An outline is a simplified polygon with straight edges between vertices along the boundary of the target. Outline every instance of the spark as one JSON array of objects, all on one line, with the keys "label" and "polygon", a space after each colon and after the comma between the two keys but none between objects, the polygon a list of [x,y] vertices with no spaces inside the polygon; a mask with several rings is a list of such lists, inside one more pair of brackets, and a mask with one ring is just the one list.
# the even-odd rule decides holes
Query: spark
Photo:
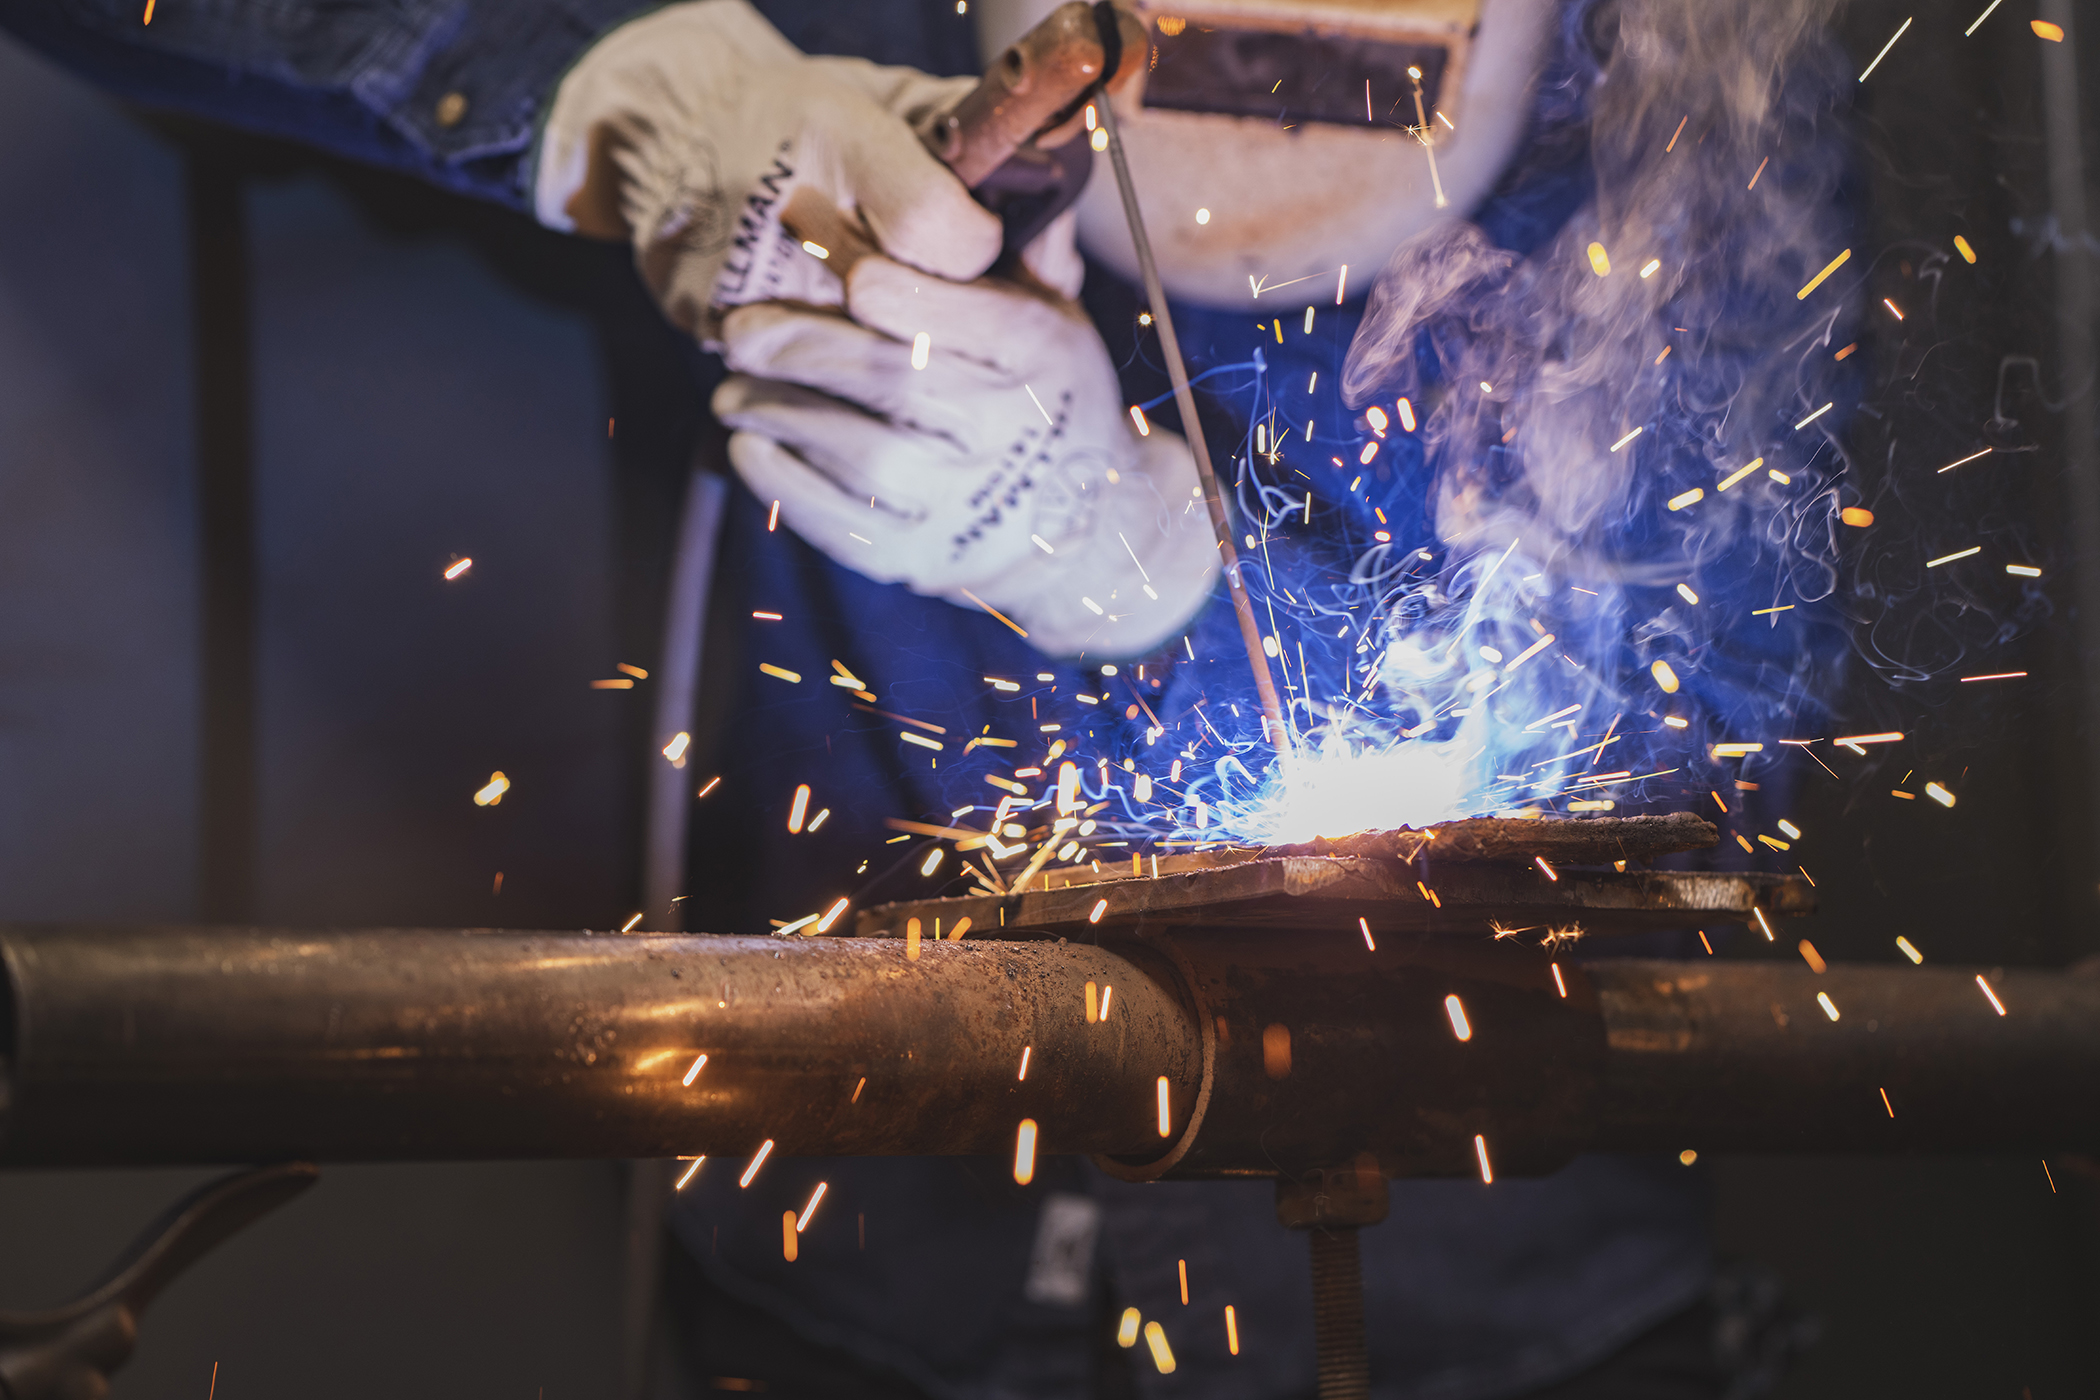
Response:
[{"label": "spark", "polygon": [[2024,577],[2040,577],[2042,571],[2038,568],[2022,565],[2006,565],[2005,570],[2006,574]]},{"label": "spark", "polygon": [[1699,604],[1699,595],[1686,584],[1681,583],[1676,586],[1677,593],[1684,598],[1687,603],[1694,605]]},{"label": "spark", "polygon": [[1171,1133],[1170,1083],[1167,1076],[1159,1076],[1156,1082],[1158,1109],[1158,1133],[1161,1138],[1169,1137]]},{"label": "spark", "polygon": [[1777,823],[1778,828],[1791,839],[1796,840],[1802,839],[1802,831],[1790,821],[1782,818]]},{"label": "spark", "polygon": [[797,1234],[804,1232],[811,1218],[828,1189],[828,1182],[819,1181],[805,1207],[795,1219],[794,1229]]},{"label": "spark", "polygon": [[1817,992],[1816,998],[1829,1020],[1834,1023],[1840,1019],[1839,1010],[1826,992]]},{"label": "spark", "polygon": [[498,805],[512,784],[501,770],[492,773],[486,785],[477,791],[473,798],[475,805],[484,807]]},{"label": "spark", "polygon": [[1964,32],[1964,37],[1972,36],[1976,31],[2003,2],[2003,0],[1991,0],[1991,2]]},{"label": "spark", "polygon": [[1689,118],[1688,114],[1682,118],[1665,149],[1667,154],[1674,150],[1674,147],[1688,122]]},{"label": "spark", "polygon": [[1723,479],[1716,487],[1717,492],[1725,492],[1763,465],[1765,459],[1761,456]]},{"label": "spark", "polygon": [[1951,808],[1956,804],[1956,798],[1954,794],[1938,782],[1928,782],[1925,789],[1927,795],[1944,807]]},{"label": "spark", "polygon": [[1873,525],[1875,517],[1872,511],[1862,507],[1846,507],[1840,511],[1840,519],[1843,524],[1857,528],[1865,528]]},{"label": "spark", "polygon": [[1027,1072],[1032,1052],[1032,1046],[1025,1046],[1021,1058],[1016,1082],[1025,1082]]},{"label": "spark", "polygon": [[720,784],[723,779],[718,775],[712,779],[696,793],[696,800],[705,797]]},{"label": "spark", "polygon": [[705,1153],[692,1159],[692,1163],[678,1179],[674,1186],[674,1191],[683,1189],[693,1178],[707,1159]]},{"label": "spark", "polygon": [[904,741],[919,746],[938,751],[944,749],[945,745],[939,741],[928,739],[920,735],[900,730],[899,737]]},{"label": "spark", "polygon": [[801,245],[804,251],[821,260],[828,260],[830,254],[828,249],[810,240],[804,240]]},{"label": "spark", "polygon": [[1175,1370],[1176,1362],[1163,1328],[1156,1319],[1145,1323],[1144,1336],[1157,1371],[1163,1375],[1171,1374]]},{"label": "spark", "polygon": [[811,789],[808,784],[799,785],[794,792],[789,815],[787,819],[787,828],[791,834],[799,834],[803,828],[811,796]]},{"label": "spark", "polygon": [[1411,401],[1405,397],[1398,399],[1396,404],[1399,420],[1404,430],[1411,433],[1415,431],[1417,426],[1417,420]]},{"label": "spark", "polygon": [[1116,1338],[1119,1346],[1127,1349],[1134,1346],[1140,1334],[1142,1315],[1136,1307],[1126,1307],[1120,1318]]},{"label": "spark", "polygon": [[911,365],[914,370],[924,370],[929,362],[930,348],[930,333],[921,330],[914,338],[911,355]]},{"label": "spark", "polygon": [[1782,605],[1765,609],[1753,610],[1751,616],[1771,615],[1786,611],[1793,610],[1795,605]]},{"label": "spark", "polygon": [[1481,1177],[1484,1184],[1492,1184],[1494,1178],[1484,1135],[1477,1133],[1474,1137],[1474,1144],[1478,1160]]},{"label": "spark", "polygon": [[1099,1021],[1104,1022],[1108,1019],[1112,989],[1112,985],[1103,985],[1099,1009]]},{"label": "spark", "polygon": [[1659,686],[1665,693],[1676,694],[1680,685],[1679,679],[1667,661],[1658,659],[1650,667],[1651,673]]},{"label": "spark", "polygon": [[1761,752],[1763,748],[1762,742],[1726,742],[1713,745],[1712,754],[1713,758],[1741,757],[1749,754]]},{"label": "spark", "polygon": [[1534,855],[1534,862],[1543,874],[1552,882],[1557,882],[1559,877],[1554,868],[1541,856]]},{"label": "spark", "polygon": [[1888,1114],[1891,1119],[1895,1117],[1892,1106],[1884,1086],[1878,1090]]},{"label": "spark", "polygon": [[1652,259],[1643,265],[1639,272],[1639,277],[1645,281],[1661,268],[1661,263],[1659,259]]},{"label": "spark", "polygon": [[1689,721],[1679,716],[1672,715],[1664,718],[1663,723],[1668,727],[1678,729],[1688,728]]},{"label": "spark", "polygon": [[1863,84],[1886,55],[1912,24],[1914,17],[1908,17],[1875,58],[1860,75],[1858,81]]},{"label": "spark", "polygon": [[2008,1015],[2005,1006],[1982,974],[1976,974],[1974,981],[2000,1017]]},{"label": "spark", "polygon": [[1695,487],[1670,499],[1667,504],[1670,511],[1675,511],[1681,510],[1703,499],[1705,494],[1704,488]]},{"label": "spark", "polygon": [[817,933],[827,933],[849,906],[849,900],[842,896],[826,911],[816,924]]},{"label": "spark", "polygon": [[748,1188],[758,1171],[773,1149],[775,1144],[773,1139],[767,1138],[753,1157],[739,1180],[740,1189]]},{"label": "spark", "polygon": [[1827,403],[1794,425],[1794,430],[1799,430],[1829,411],[1835,404]]},{"label": "spark", "polygon": [[1857,748],[1864,745],[1884,743],[1899,742],[1905,737],[1902,731],[1890,731],[1878,733],[1852,736],[1842,736],[1831,740],[1834,744]]},{"label": "spark", "polygon": [[1236,1323],[1236,1314],[1233,1305],[1227,1304],[1224,1310],[1229,1355],[1239,1355],[1239,1342]]},{"label": "spark", "polygon": [[2030,25],[2032,32],[2042,39],[2059,43],[2063,42],[2066,36],[2066,32],[2063,27],[2052,22],[2041,20],[2031,20]]},{"label": "spark", "polygon": [[[1030,634],[998,610],[985,602],[965,588],[959,588],[960,592],[971,601],[1025,639]],[[1048,552],[1055,552],[1037,536],[1031,537]]]},{"label": "spark", "polygon": [[1964,259],[1973,266],[1977,261],[1977,256],[1973,248],[1963,236],[1956,234],[1953,240],[1957,250]]},{"label": "spark", "polygon": [[1549,964],[1558,994],[1562,999],[1566,999],[1568,994],[1564,978],[1558,962]]},{"label": "spark", "polygon": [[690,1087],[708,1060],[708,1054],[701,1053],[683,1077],[682,1082],[684,1086]]},{"label": "spark", "polygon": [[1898,935],[1895,940],[1897,947],[1915,965],[1921,965],[1923,961],[1923,955],[1906,937]]},{"label": "spark", "polygon": [[1972,461],[1991,454],[1995,450],[1989,446],[1982,450],[1951,463],[1937,470],[1937,474],[1941,474]]},{"label": "spark", "polygon": [[1099,900],[1089,913],[1087,921],[1091,924],[1099,924],[1108,906],[1108,901],[1104,898]]},{"label": "spark", "polygon": [[1035,1172],[1038,1125],[1032,1118],[1024,1118],[1018,1126],[1013,1169],[1014,1178],[1017,1184],[1025,1186],[1031,1183]]},{"label": "spark", "polygon": [[631,690],[634,685],[634,681],[625,677],[615,679],[603,679],[593,680],[590,684],[592,689],[609,690]]},{"label": "spark", "polygon": [[464,574],[472,567],[473,561],[471,557],[462,557],[451,565],[444,571],[443,576],[448,581],[455,580]]},{"label": "spark", "polygon": [[1981,552],[1981,546],[1974,546],[1930,560],[1926,563],[1925,568],[1931,568],[1972,556]]},{"label": "spark", "polygon": [[1819,975],[1824,974],[1827,970],[1827,964],[1809,940],[1801,939],[1797,946],[1797,950],[1814,972]]},{"label": "spark", "polygon": [[800,673],[773,665],[769,663],[761,663],[758,668],[762,673],[790,683],[800,683],[802,677]]},{"label": "spark", "polygon": [[1775,941],[1774,933],[1761,907],[1753,905],[1753,913],[1761,929],[1768,942]]},{"label": "spark", "polygon": [[1211,216],[1211,211],[1207,208],[1198,208],[1195,213],[1195,221],[1200,225],[1206,225],[1210,222]]},{"label": "spark", "polygon": [[1637,426],[1612,445],[1610,451],[1616,453],[1644,432],[1644,428]]},{"label": "spark", "polygon": [[[1055,422],[1033,390],[1031,386],[1024,383],[1024,389],[1049,425],[1055,428]],[[1041,537],[1036,537],[1039,543]]]},{"label": "spark", "polygon": [[682,730],[662,749],[664,757],[676,766],[683,766],[683,761],[690,744],[690,734]]},{"label": "spark", "polygon": [[754,620],[777,621],[782,620],[783,615],[775,612],[761,611],[754,611],[751,615]]},{"label": "spark", "polygon": [[1340,266],[1335,302],[1338,306],[1343,304],[1348,270],[1348,265],[1344,264]]},{"label": "spark", "polygon": [[1960,677],[1960,683],[1966,683],[1990,681],[2014,678],[2025,678],[2029,673],[2025,671],[2014,671],[2016,672],[1997,673]]},{"label": "spark", "polygon": [[1131,404],[1129,411],[1134,424],[1141,437],[1148,437],[1151,430],[1141,405]]},{"label": "spark", "polygon": [[1601,243],[1592,241],[1587,247],[1587,256],[1595,275],[1601,278],[1610,275],[1610,261],[1607,251]]},{"label": "spark", "polygon": [[768,532],[774,532],[777,528],[781,504],[780,500],[774,500],[771,505],[767,528]]},{"label": "spark", "polygon": [[1472,1030],[1460,998],[1455,994],[1448,994],[1444,1000],[1445,1009],[1456,1039],[1462,1042],[1470,1041],[1472,1035]]},{"label": "spark", "polygon": [[645,916],[645,911],[636,911],[618,931],[622,934],[632,932]]},{"label": "spark", "polygon": [[1368,949],[1375,952],[1376,946],[1373,936],[1368,926],[1367,918],[1360,916],[1359,923],[1361,932]]},{"label": "spark", "polygon": [[1851,250],[1846,248],[1797,292],[1797,300],[1803,300],[1851,257]]}]

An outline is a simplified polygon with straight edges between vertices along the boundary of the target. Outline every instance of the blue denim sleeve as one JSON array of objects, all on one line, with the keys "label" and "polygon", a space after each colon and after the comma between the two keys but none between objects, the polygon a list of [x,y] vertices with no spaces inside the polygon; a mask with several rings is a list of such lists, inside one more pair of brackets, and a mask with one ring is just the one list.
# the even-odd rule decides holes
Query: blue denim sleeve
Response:
[{"label": "blue denim sleeve", "polygon": [[542,107],[565,71],[600,34],[651,6],[644,0],[211,0],[179,0],[159,6],[146,24],[147,0],[0,0],[0,28],[127,100],[200,116],[409,173],[447,188],[521,208],[528,204],[526,168]]}]

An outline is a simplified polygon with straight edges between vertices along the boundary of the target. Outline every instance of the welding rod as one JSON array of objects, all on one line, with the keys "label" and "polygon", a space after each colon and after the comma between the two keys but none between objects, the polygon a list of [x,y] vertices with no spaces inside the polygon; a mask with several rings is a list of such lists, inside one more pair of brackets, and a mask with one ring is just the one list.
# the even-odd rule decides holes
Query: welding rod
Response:
[{"label": "welding rod", "polygon": [[1153,321],[1157,329],[1184,430],[1195,461],[1231,597],[1263,710],[1265,738],[1281,752],[1289,749],[1289,732],[1269,666],[1262,636],[1243,577],[1230,522],[1204,434],[1190,382],[1133,183],[1112,102],[1106,95],[1094,104],[1105,134],[1121,200],[1134,244]]}]

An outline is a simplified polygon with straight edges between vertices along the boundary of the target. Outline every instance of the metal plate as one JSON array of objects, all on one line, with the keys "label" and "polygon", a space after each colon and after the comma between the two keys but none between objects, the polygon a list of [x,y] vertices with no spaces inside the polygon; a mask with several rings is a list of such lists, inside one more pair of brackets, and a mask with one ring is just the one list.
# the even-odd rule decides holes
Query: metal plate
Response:
[{"label": "metal plate", "polygon": [[1535,868],[1454,864],[1425,878],[1409,863],[1374,858],[1272,857],[1181,873],[1064,883],[1065,875],[1051,873],[1058,885],[1006,896],[973,896],[882,905],[859,912],[852,931],[859,936],[903,936],[909,919],[920,919],[923,937],[947,936],[966,917],[970,936],[1032,937],[1137,928],[1259,927],[1300,930],[1356,928],[1361,917],[1375,933],[1400,930],[1479,934],[1521,930],[1530,938],[1578,927],[1588,935],[1752,921],[1758,908],[1770,919],[1813,912],[1814,890],[1799,877],[1741,873],[1683,872],[1564,872],[1554,881]]}]

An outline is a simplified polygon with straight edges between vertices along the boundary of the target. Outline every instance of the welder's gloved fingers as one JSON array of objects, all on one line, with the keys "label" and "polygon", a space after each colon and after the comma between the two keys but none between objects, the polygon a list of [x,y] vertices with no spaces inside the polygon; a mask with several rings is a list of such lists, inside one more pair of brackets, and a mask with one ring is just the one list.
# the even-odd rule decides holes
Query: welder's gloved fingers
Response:
[{"label": "welder's gloved fingers", "polygon": [[862,259],[847,278],[845,310],[854,321],[900,341],[911,342],[926,334],[931,350],[986,365],[1008,380],[1019,376],[1026,383],[1025,367],[1039,363],[1045,346],[1070,346],[1089,355],[1087,379],[1111,394],[1119,393],[1110,372],[1104,381],[1090,357],[1101,349],[1098,336],[1080,306],[1045,289],[1028,288],[991,278],[965,283],[929,278],[884,257]]},{"label": "welder's gloved fingers", "polygon": [[773,306],[742,307],[724,320],[725,355],[739,372],[716,392],[716,413],[739,430],[732,457],[751,490],[781,506],[792,528],[837,560],[866,574],[973,607],[980,601],[1015,619],[1046,654],[1136,658],[1168,642],[1201,604],[1217,578],[1217,555],[1188,447],[1162,430],[1142,435],[1124,406],[1106,348],[1078,308],[1046,291],[989,279],[955,285],[869,255],[849,272],[846,313]]},{"label": "welder's gloved fingers", "polygon": [[536,157],[534,197],[537,216],[552,228],[632,241],[643,276],[671,320],[711,341],[720,308],[772,298],[833,305],[842,297],[837,278],[781,227],[780,210],[795,190],[809,188],[864,226],[887,255],[923,272],[967,280],[989,267],[1001,248],[1001,225],[922,144],[907,120],[912,112],[959,96],[968,80],[940,80],[851,60],[809,58],[796,50],[744,0],[694,0],[657,9],[614,30],[585,53],[563,80],[548,113]]},{"label": "welder's gloved fingers", "polygon": [[1054,292],[1067,299],[1077,298],[1084,283],[1085,265],[1077,243],[1078,210],[1075,205],[1059,215],[1021,251],[1021,261],[1028,271]]},{"label": "welder's gloved fingers", "polygon": [[[970,437],[972,396],[999,384],[992,369],[951,357],[933,360],[930,337],[926,350],[852,322],[842,315],[773,304],[761,304],[735,309],[722,322],[722,353],[727,366],[740,374],[801,385],[853,403],[885,420],[943,437],[958,445]],[[938,382],[929,385],[921,377],[930,371]],[[722,397],[717,395],[717,412],[722,413]]]},{"label": "welder's gloved fingers", "polygon": [[821,474],[862,509],[884,512],[900,521],[916,523],[931,515],[928,496],[942,489],[942,477],[962,469],[949,445],[930,440],[922,433],[896,427],[875,416],[800,385],[734,375],[718,387],[711,402],[715,416],[726,426],[782,445]]}]

